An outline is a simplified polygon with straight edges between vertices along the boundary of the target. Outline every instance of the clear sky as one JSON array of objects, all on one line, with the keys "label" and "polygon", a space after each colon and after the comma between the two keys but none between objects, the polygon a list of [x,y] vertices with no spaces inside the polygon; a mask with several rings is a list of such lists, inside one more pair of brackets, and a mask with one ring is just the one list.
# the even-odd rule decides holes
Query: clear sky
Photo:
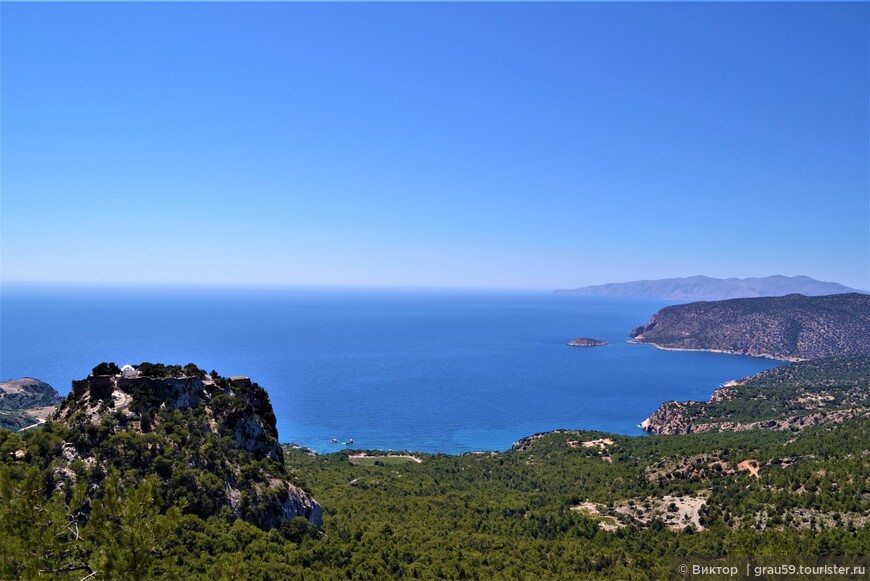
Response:
[{"label": "clear sky", "polygon": [[698,274],[717,276],[805,275],[870,288],[869,3],[604,4],[590,3],[300,4],[288,3],[4,4],[0,88],[2,280],[8,282],[103,282],[387,285],[552,288]]}]

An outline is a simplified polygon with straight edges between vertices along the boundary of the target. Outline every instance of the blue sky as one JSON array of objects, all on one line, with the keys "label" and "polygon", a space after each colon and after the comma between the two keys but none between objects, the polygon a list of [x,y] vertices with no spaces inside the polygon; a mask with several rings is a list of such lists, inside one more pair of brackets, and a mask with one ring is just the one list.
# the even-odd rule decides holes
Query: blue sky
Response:
[{"label": "blue sky", "polygon": [[562,288],[608,282],[701,274],[721,276],[805,275],[870,288],[870,200],[868,130],[868,3],[529,4],[523,3],[371,4],[13,4],[3,3],[0,144],[1,280],[8,282],[137,282]]}]

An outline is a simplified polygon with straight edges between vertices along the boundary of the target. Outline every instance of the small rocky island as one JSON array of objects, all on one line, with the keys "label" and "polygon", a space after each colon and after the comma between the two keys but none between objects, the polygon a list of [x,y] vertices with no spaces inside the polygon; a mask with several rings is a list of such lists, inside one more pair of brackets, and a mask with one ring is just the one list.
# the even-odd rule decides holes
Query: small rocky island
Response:
[{"label": "small rocky island", "polygon": [[580,337],[572,340],[567,343],[567,345],[575,347],[586,347],[603,346],[608,344],[608,342],[600,340],[589,338],[584,338]]}]

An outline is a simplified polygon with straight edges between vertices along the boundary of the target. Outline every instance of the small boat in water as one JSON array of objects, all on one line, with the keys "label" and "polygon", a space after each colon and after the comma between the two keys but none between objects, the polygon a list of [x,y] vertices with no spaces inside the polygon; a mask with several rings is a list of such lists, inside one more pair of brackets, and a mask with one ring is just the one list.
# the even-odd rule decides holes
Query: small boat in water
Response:
[{"label": "small boat in water", "polygon": [[334,443],[338,443],[339,440],[336,438],[331,438],[331,442]]},{"label": "small boat in water", "polygon": [[345,445],[349,445],[354,443],[354,440],[351,438],[344,442]]}]

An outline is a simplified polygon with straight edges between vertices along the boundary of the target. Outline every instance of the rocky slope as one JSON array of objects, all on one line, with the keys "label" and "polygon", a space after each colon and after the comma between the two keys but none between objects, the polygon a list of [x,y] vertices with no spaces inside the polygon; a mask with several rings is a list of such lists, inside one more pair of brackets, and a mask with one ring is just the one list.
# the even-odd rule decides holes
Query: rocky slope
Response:
[{"label": "rocky slope", "polygon": [[17,430],[39,424],[54,411],[63,399],[49,384],[32,378],[24,378],[0,382],[0,428]]},{"label": "rocky slope", "polygon": [[766,371],[740,381],[730,382],[714,392],[708,402],[666,402],[641,424],[642,429],[658,434],[684,434],[717,431],[744,431],[754,429],[770,429],[798,431],[814,425],[836,423],[856,418],[870,418],[870,355],[849,355],[796,363]]},{"label": "rocky slope", "polygon": [[794,295],[709,302],[698,302],[664,308],[655,314],[648,323],[632,330],[632,342],[651,344],[660,348],[680,350],[703,350],[795,361],[845,354],[870,352],[870,295],[852,293],[817,297]]},{"label": "rocky slope", "polygon": [[[58,473],[74,482],[85,473],[95,487],[111,469],[137,475],[140,479],[152,474],[160,476],[167,502],[182,501],[190,512],[206,517],[228,510],[237,517],[269,529],[297,516],[305,518],[318,527],[321,523],[321,509],[318,503],[288,479],[284,466],[282,450],[278,444],[275,418],[268,395],[264,389],[246,377],[225,378],[207,375],[191,364],[183,368],[142,363],[140,368],[152,375],[125,378],[120,375],[95,375],[73,382],[71,392],[51,420],[66,430],[61,452],[69,467],[59,466]],[[76,472],[75,466],[88,468]]]},{"label": "rocky slope", "polygon": [[555,291],[561,294],[572,294],[586,296],[643,297],[671,300],[692,301],[702,300],[706,301],[797,294],[816,296],[854,292],[861,292],[837,283],[820,281],[804,276],[791,277],[776,275],[757,278],[736,278],[720,279],[702,276],[656,280],[647,280],[590,286],[567,290]]}]

